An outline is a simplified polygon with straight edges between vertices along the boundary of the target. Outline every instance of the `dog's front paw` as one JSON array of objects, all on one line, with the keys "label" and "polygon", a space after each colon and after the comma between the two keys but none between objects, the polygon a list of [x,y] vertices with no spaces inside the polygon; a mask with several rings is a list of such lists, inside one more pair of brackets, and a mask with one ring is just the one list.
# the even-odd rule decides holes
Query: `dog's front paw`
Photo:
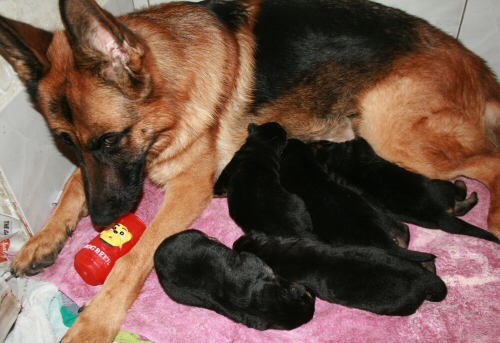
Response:
[{"label": "dog's front paw", "polygon": [[121,323],[112,313],[105,314],[104,305],[98,308],[98,310],[89,303],[88,303],[83,310],[74,324],[65,335],[61,341],[61,343],[110,343],[114,341],[120,329]]},{"label": "dog's front paw", "polygon": [[49,234],[50,230],[42,230],[42,231],[29,240],[15,257],[11,265],[11,271],[13,275],[20,276],[25,275],[30,276],[35,275],[43,271],[47,267],[52,265],[56,260],[58,255],[68,238],[68,234],[64,230],[60,230],[58,234],[53,234],[55,233]]}]

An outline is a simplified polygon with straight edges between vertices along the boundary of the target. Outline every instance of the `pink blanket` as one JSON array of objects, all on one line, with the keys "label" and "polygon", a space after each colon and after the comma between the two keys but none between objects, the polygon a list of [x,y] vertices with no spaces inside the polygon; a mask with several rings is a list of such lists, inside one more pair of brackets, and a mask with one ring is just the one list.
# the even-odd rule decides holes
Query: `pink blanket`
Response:
[{"label": "pink blanket", "polygon": [[[265,342],[272,343],[305,342],[382,343],[399,342],[472,342],[491,343],[500,341],[500,250],[497,244],[479,239],[411,226],[411,249],[430,252],[438,256],[436,263],[438,273],[448,286],[448,297],[440,303],[425,302],[414,315],[403,317],[382,316],[317,300],[314,318],[308,323],[292,331],[269,330],[262,332],[234,322],[209,310],[181,305],[174,302],[162,291],[154,271],[148,278],[141,294],[131,309],[121,329],[138,333],[158,343],[175,342],[203,343],[210,342]],[[73,268],[73,256],[97,234],[88,218],[84,218],[75,233],[61,253],[57,263],[35,278],[52,282],[77,303],[82,305],[96,294],[101,286],[86,285]],[[218,238],[229,247],[243,233],[228,216],[227,200],[215,198],[210,205],[192,227]],[[466,180],[470,192],[477,191],[480,199],[478,204],[464,219],[485,229],[489,206],[489,193],[485,186],[476,181]],[[136,212],[146,223],[150,223],[158,209],[163,197],[162,191],[147,181],[144,196]]]}]

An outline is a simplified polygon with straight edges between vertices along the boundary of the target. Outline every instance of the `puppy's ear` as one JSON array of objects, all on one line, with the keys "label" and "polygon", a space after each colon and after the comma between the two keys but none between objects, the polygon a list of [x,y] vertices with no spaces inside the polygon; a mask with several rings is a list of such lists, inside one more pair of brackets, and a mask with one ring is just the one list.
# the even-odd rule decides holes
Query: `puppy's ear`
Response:
[{"label": "puppy's ear", "polygon": [[46,56],[47,50],[52,40],[53,34],[49,32],[34,27],[30,25],[0,16],[0,54],[11,64],[18,74],[21,80],[28,89],[33,86],[36,86],[37,82],[47,73],[50,68],[50,63]]},{"label": "puppy's ear", "polygon": [[98,6],[94,0],[60,0],[60,10],[62,19],[68,34],[68,39],[73,50],[77,68],[90,70],[96,72],[104,79],[114,84],[132,98],[136,98],[147,95],[151,88],[150,75],[144,66],[145,47],[131,31],[108,12]]},{"label": "puppy's ear", "polygon": [[239,251],[240,252],[245,251],[245,247],[246,247],[250,246],[253,241],[252,240],[249,236],[250,235],[244,235],[237,239],[233,244],[233,250]]},{"label": "puppy's ear", "polygon": [[249,134],[252,134],[253,133],[258,129],[258,125],[254,123],[250,123],[248,126],[248,130]]}]

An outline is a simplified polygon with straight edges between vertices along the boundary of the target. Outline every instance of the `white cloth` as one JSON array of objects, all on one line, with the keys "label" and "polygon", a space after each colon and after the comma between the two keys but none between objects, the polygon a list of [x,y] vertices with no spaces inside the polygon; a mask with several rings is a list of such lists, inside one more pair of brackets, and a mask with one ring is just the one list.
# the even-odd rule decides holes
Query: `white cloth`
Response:
[{"label": "white cloth", "polygon": [[22,309],[12,330],[6,338],[5,343],[58,343],[62,338],[68,329],[63,323],[61,312],[62,300],[59,290],[54,284],[27,279],[26,282],[26,297],[22,304]]}]

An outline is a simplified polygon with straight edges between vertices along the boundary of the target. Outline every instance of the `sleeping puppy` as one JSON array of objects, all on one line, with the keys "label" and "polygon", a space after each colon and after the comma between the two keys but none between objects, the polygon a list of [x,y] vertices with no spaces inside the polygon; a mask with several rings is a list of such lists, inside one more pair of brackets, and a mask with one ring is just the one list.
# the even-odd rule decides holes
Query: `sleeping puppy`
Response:
[{"label": "sleeping puppy", "polygon": [[424,300],[435,301],[442,301],[447,293],[446,285],[437,275],[427,270],[418,262],[392,255],[384,250],[373,247],[346,246],[333,246],[325,243],[304,238],[271,237],[261,233],[254,232],[239,238],[233,245],[234,250],[251,252],[259,257],[281,276],[307,286],[321,299],[341,305],[365,310],[379,314],[403,316],[413,314]]},{"label": "sleeping puppy", "polygon": [[433,260],[432,255],[404,249],[394,242],[394,237],[403,233],[408,234],[408,226],[379,211],[374,208],[358,194],[334,182],[316,159],[311,148],[301,141],[296,139],[290,139],[281,156],[280,169],[280,181],[284,188],[302,198],[311,216],[314,232],[329,243],[368,246],[373,246],[388,250],[392,253],[404,257],[425,262]]},{"label": "sleeping puppy", "polygon": [[472,236],[499,243],[499,239],[489,232],[479,228],[454,216],[463,215],[477,204],[477,194],[473,193],[467,200],[467,187],[463,181],[452,182],[441,180],[432,180],[422,175],[407,170],[378,156],[366,140],[361,138],[346,142],[338,143],[326,141],[313,142],[309,145],[316,150],[316,157],[335,181],[361,195],[371,204],[382,211],[389,213],[399,220],[428,228],[439,228],[447,232]]},{"label": "sleeping puppy", "polygon": [[311,218],[303,201],[297,196],[286,191],[281,185],[279,179],[279,158],[287,141],[287,132],[277,123],[271,122],[262,125],[250,124],[248,128],[249,135],[246,141],[222,172],[214,187],[214,194],[220,195],[227,193],[229,212],[233,220],[246,232],[254,230],[261,231],[271,235],[288,236],[309,236],[313,239]]},{"label": "sleeping puppy", "polygon": [[240,253],[230,249],[216,240],[210,239],[202,232],[195,230],[188,230],[172,236],[163,241],[155,253],[154,262],[161,285],[170,298],[182,304],[206,308],[212,310],[233,320],[259,330],[272,329],[280,329],[291,330],[311,320],[314,314],[315,298],[304,286],[290,282],[275,275],[271,269],[255,255],[244,252]]}]

